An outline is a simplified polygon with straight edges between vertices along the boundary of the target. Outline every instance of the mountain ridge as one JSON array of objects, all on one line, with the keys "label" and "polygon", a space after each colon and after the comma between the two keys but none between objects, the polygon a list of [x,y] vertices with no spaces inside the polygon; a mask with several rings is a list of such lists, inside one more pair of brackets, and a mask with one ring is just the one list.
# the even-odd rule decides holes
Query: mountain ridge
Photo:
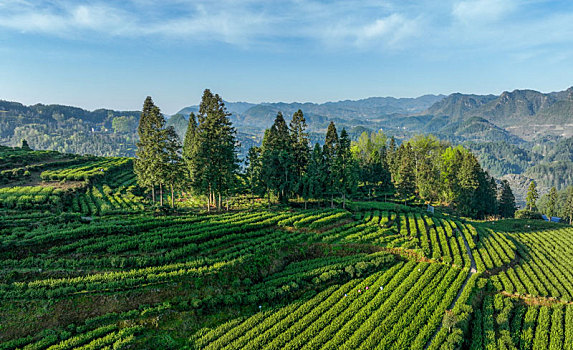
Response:
[{"label": "mountain ridge", "polygon": [[476,95],[452,94],[428,108],[424,113],[436,116],[448,116],[451,121],[465,120],[474,117],[480,117],[520,138],[531,140],[543,134],[549,134],[567,137],[573,136],[573,86],[563,91],[544,93],[529,89],[505,91],[498,95]]}]

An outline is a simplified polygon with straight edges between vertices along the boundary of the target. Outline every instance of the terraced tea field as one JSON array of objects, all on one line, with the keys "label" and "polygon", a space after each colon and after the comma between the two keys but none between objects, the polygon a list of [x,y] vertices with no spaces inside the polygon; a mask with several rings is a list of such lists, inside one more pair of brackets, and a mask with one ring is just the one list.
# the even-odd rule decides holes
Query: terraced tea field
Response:
[{"label": "terraced tea field", "polygon": [[14,214],[9,210],[49,210],[57,213],[63,211],[93,216],[113,212],[130,212],[143,210],[143,199],[137,186],[132,168],[132,158],[93,157],[70,155],[47,151],[24,151],[20,149],[0,146],[0,170],[0,194],[0,208],[7,215]]},{"label": "terraced tea field", "polygon": [[[472,222],[454,217],[429,214],[422,210],[389,203],[349,203],[349,210],[333,209],[301,210],[244,210],[210,214],[187,211],[160,214],[145,210],[135,187],[133,174],[120,167],[111,178],[87,180],[81,190],[68,191],[47,186],[3,188],[0,193],[0,349],[120,349],[124,348],[259,349],[570,349],[573,341],[572,282],[573,229],[569,226],[537,224],[532,230],[525,221],[509,231],[502,225]],[[71,166],[59,174],[74,174],[88,169]],[[68,203],[58,211],[53,210],[60,200]],[[91,170],[102,166],[102,160],[94,160]]]}]

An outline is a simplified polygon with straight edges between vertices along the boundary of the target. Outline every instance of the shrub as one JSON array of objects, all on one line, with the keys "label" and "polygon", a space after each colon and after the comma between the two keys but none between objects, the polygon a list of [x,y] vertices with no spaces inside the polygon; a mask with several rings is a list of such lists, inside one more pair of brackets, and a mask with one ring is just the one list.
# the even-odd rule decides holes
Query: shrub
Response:
[{"label": "shrub", "polygon": [[515,212],[515,218],[518,219],[530,219],[543,220],[541,213],[524,209]]}]

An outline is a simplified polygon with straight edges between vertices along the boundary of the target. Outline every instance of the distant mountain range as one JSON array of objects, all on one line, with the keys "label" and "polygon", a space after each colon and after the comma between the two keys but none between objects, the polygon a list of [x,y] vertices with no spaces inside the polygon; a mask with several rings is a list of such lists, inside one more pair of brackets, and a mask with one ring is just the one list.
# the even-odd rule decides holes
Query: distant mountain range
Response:
[{"label": "distant mountain range", "polygon": [[539,136],[551,135],[568,137],[573,136],[573,87],[564,91],[544,94],[533,90],[515,90],[511,92],[503,92],[500,96],[490,95],[473,95],[453,94],[431,106],[425,113],[437,117],[447,117],[450,124],[460,123],[474,117],[481,117],[493,125],[503,129],[512,134],[525,140],[531,140]]},{"label": "distant mountain range", "polygon": [[[279,111],[288,117],[299,109],[304,112],[311,130],[322,131],[330,120],[337,121],[341,126],[351,128],[359,126],[373,130],[382,128],[390,133],[406,134],[411,133],[434,133],[442,137],[459,141],[504,141],[514,144],[533,140],[538,137],[552,136],[565,137],[573,136],[573,87],[561,92],[543,93],[531,90],[516,90],[498,95],[478,95],[454,93],[448,96],[440,95],[426,95],[416,98],[375,97],[353,101],[349,100],[319,104],[311,103],[268,103],[254,104],[243,102],[226,102],[227,109],[233,114],[232,119],[238,128],[253,132],[260,132],[271,125],[276,115]],[[192,106],[181,109],[178,113],[187,117],[190,112],[197,112],[199,106]]]},{"label": "distant mountain range", "polygon": [[[313,103],[282,103],[284,102],[254,104],[243,102],[225,102],[228,111],[233,114],[233,122],[239,127],[243,126],[248,127],[258,126],[262,129],[268,128],[273,123],[274,119],[279,111],[288,116],[293,114],[300,109],[304,112],[308,123],[323,123],[332,119],[347,120],[368,121],[373,119],[382,118],[393,115],[406,115],[418,113],[425,110],[445,97],[444,95],[425,95],[420,97],[414,98],[374,97],[358,100],[349,100],[319,104]],[[198,112],[198,105],[182,108],[177,114],[187,116],[192,112]]]}]

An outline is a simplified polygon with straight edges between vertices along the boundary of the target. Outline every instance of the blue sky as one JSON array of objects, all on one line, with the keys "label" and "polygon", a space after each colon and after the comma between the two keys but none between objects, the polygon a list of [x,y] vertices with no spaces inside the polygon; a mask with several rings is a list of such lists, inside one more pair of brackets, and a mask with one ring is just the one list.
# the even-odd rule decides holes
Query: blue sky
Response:
[{"label": "blue sky", "polygon": [[573,1],[511,0],[474,0],[320,1],[200,0],[48,1],[0,0],[0,98],[25,103],[61,103],[88,108],[140,109],[146,95],[151,95],[165,113],[174,113],[184,106],[198,103],[203,89],[208,87],[228,101],[269,102],[282,101],[319,102],[380,96],[413,97],[429,93],[499,93],[505,90],[529,88],[546,92],[566,89],[573,85]]}]

